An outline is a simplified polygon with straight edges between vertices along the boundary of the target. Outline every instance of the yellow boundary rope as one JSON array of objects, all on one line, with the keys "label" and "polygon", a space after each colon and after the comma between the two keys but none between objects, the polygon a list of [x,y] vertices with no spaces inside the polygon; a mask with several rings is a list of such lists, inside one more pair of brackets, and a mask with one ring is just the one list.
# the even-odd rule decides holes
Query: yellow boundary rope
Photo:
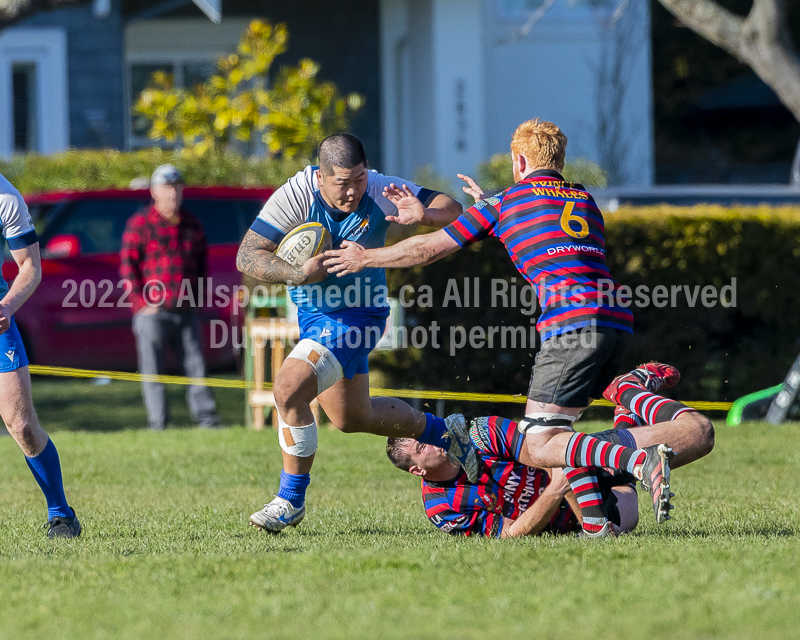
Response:
[{"label": "yellow boundary rope", "polygon": [[[29,365],[31,375],[37,375],[76,378],[104,378],[121,381],[140,382],[142,381],[181,385],[203,385],[208,387],[246,390],[249,384],[241,380],[229,380],[214,378],[192,378],[181,376],[156,375],[109,371],[77,369],[73,368]],[[518,403],[525,403],[527,399],[524,395],[434,391],[407,389],[392,389],[370,388],[371,396],[380,397],[414,398],[434,400],[456,400],[472,402]],[[700,410],[728,411],[733,404],[729,402],[684,402],[687,406]],[[614,406],[611,402],[602,399],[595,402],[594,406]],[[265,384],[266,389],[272,388],[270,384]]]}]

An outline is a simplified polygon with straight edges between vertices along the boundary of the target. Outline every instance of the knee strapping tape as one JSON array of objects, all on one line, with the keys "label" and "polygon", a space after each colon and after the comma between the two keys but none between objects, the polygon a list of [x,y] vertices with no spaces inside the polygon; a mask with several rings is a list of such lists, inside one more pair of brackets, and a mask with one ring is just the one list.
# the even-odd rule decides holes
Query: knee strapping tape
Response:
[{"label": "knee strapping tape", "polygon": [[309,457],[316,452],[318,443],[317,426],[314,421],[310,425],[300,426],[291,426],[286,423],[279,416],[279,440],[281,448],[286,452],[291,455],[299,457]]},{"label": "knee strapping tape", "polygon": [[578,417],[564,414],[543,412],[537,412],[526,415],[518,424],[518,430],[523,433],[532,435],[555,428],[567,428],[571,429],[573,424]]},{"label": "knee strapping tape", "polygon": [[317,377],[318,389],[317,394],[322,393],[344,377],[343,369],[338,360],[328,348],[310,339],[305,338],[299,342],[287,357],[303,361],[309,364]]}]

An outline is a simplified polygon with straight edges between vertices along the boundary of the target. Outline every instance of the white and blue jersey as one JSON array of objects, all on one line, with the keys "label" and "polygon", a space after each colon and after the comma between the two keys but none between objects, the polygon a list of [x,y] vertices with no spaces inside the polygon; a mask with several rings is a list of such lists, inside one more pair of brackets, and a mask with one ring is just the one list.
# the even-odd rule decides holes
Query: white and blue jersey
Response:
[{"label": "white and blue jersey", "polygon": [[[385,270],[381,268],[369,268],[342,277],[332,274],[319,283],[288,288],[291,299],[297,306],[302,339],[307,337],[323,344],[333,351],[349,379],[356,373],[367,373],[366,360],[375,343],[366,337],[375,328],[384,326],[389,310]],[[367,249],[383,247],[390,224],[385,218],[397,214],[397,207],[383,195],[383,189],[392,183],[408,186],[426,207],[438,192],[426,189],[401,178],[383,175],[375,171],[369,171],[367,189],[356,211],[348,213],[332,208],[324,200],[319,189],[316,166],[309,166],[291,178],[272,195],[250,229],[277,244],[293,229],[308,222],[319,222],[330,232],[335,249],[345,240],[356,242]],[[362,337],[356,341],[356,334]]]},{"label": "white and blue jersey", "polygon": [[[2,230],[2,238],[0,238],[0,252],[4,251],[2,243],[6,242],[11,250],[23,249],[38,242],[38,238],[26,204],[21,194],[4,176],[0,175],[0,226]],[[10,328],[0,336],[0,372],[7,372],[28,365],[28,361],[16,323],[12,315]],[[8,285],[0,273],[0,301],[8,291]]]}]

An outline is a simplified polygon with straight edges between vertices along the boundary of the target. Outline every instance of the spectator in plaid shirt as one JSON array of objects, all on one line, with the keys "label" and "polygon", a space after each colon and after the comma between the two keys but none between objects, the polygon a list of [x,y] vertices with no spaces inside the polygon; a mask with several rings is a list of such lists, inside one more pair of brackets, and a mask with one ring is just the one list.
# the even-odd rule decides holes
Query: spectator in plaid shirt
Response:
[{"label": "spectator in plaid shirt", "polygon": [[[165,349],[171,347],[189,377],[202,378],[206,375],[200,337],[200,323],[194,305],[199,280],[207,275],[207,241],[200,221],[181,207],[184,181],[180,172],[171,164],[158,166],[151,178],[152,205],[147,210],[137,213],[128,220],[124,234],[121,255],[121,276],[132,284],[130,297],[134,310],[133,329],[136,338],[140,373],[146,374],[165,374]],[[203,428],[213,428],[220,424],[213,396],[207,386],[193,385],[188,387],[187,399],[193,419]],[[142,382],[142,388],[150,429],[163,430],[169,419],[169,411],[163,384],[154,382]]]}]

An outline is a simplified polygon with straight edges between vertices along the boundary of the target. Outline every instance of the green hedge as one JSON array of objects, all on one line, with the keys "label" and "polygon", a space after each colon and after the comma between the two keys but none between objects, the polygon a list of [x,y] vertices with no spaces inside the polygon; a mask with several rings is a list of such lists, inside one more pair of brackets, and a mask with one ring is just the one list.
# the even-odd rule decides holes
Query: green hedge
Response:
[{"label": "green hedge", "polygon": [[149,178],[156,166],[170,162],[182,171],[188,184],[219,185],[278,185],[307,163],[302,160],[292,160],[248,158],[233,153],[197,158],[186,158],[177,151],[154,148],[130,152],[121,152],[114,150],[73,150],[48,156],[32,154],[18,155],[7,161],[0,161],[0,172],[24,194],[56,190],[70,190],[116,188],[127,188],[134,179]]},{"label": "green hedge", "polygon": [[[727,401],[780,382],[800,350],[800,208],[742,208],[698,207],[690,209],[656,207],[641,209],[624,209],[606,216],[606,240],[608,264],[616,281],[633,287],[662,285],[671,293],[671,286],[704,287],[711,284],[718,290],[736,278],[736,307],[704,307],[700,296],[691,308],[684,293],[679,294],[677,307],[634,306],[635,334],[626,364],[631,367],[643,361],[662,360],[678,366],[684,374],[676,395],[687,400]],[[425,268],[389,271],[390,289],[394,295],[403,284],[432,286],[436,306],[430,309],[406,308],[406,324],[428,326],[435,320],[443,327],[441,334],[448,337],[451,326],[529,325],[530,320],[517,309],[491,308],[488,296],[491,278],[522,281],[499,241],[489,239]],[[390,383],[407,387],[498,393],[525,393],[536,349],[463,349],[454,356],[448,355],[446,339],[440,349],[412,349],[378,354],[374,365],[390,377]],[[479,276],[484,283],[481,308],[442,308],[448,279]]]}]

